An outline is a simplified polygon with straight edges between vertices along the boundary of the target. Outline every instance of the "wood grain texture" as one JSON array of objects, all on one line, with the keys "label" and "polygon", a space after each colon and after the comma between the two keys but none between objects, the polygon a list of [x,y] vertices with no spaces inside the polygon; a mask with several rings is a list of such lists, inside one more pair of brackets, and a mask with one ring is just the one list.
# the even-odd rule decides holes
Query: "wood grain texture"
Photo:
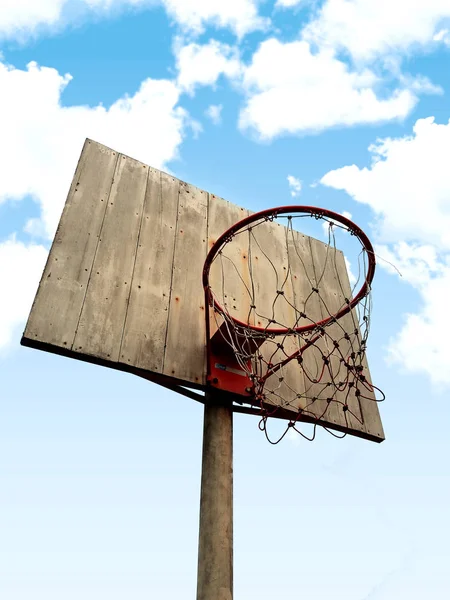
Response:
[{"label": "wood grain texture", "polygon": [[121,154],[118,159],[106,212],[98,240],[98,244],[90,279],[73,346],[74,350],[113,361],[118,361],[134,267],[148,173],[148,167]]},{"label": "wood grain texture", "polygon": [[[250,297],[249,293],[250,281],[248,263],[248,231],[236,235],[232,243],[226,245],[222,255],[213,262],[210,272],[210,285],[220,304],[229,311],[232,316],[246,322],[252,322],[250,304]],[[250,212],[211,194],[209,199],[208,212],[208,250],[212,247],[219,236],[237,222],[248,216]],[[211,311],[211,337],[221,323],[221,319]]]},{"label": "wood grain texture", "polygon": [[204,293],[202,283],[202,271],[207,252],[207,224],[208,194],[202,190],[180,181],[178,213],[172,280],[172,285],[163,371],[165,375],[195,383],[205,384],[206,358],[205,318]]},{"label": "wood grain texture", "polygon": [[[378,437],[381,441],[385,438],[378,406],[374,392],[367,386],[361,384],[360,387],[362,395],[357,399],[353,392],[350,396],[348,405],[352,407],[352,413],[355,405],[358,405],[360,411],[358,420],[354,419],[350,413],[348,423],[350,428],[363,431],[369,434]],[[343,253],[339,251],[336,254],[336,269],[338,289],[340,290],[341,302],[343,304],[346,298],[352,298],[352,293],[347,270]],[[358,331],[359,340],[361,336],[356,310],[355,309],[338,321],[340,322],[346,331]],[[365,355],[361,363],[364,368],[363,372],[370,385],[371,379],[367,358]],[[345,346],[345,339],[343,345],[342,351],[350,353],[353,349],[349,343]],[[359,418],[363,421],[361,426]]]},{"label": "wood grain texture", "polygon": [[[297,316],[293,307],[294,297],[288,252],[287,229],[278,222],[260,224],[252,230],[251,237],[254,241],[252,252],[253,256],[254,302],[256,309],[256,326],[269,328],[280,327],[292,328],[296,324]],[[289,362],[280,370],[269,377],[264,390],[267,402],[291,410],[295,416],[301,404],[297,396],[303,394],[305,386],[303,374],[296,360]],[[274,339],[269,339],[260,347],[260,353],[267,363],[276,364],[298,351],[299,347],[295,336],[281,336]]]},{"label": "wood grain texture", "polygon": [[[318,293],[313,301],[314,310],[320,311],[322,319],[328,318],[337,312],[342,304],[342,296],[339,296],[335,270],[332,258],[333,249],[320,241],[310,238],[311,256],[312,256]],[[343,407],[345,403],[345,394],[336,391],[332,394],[333,398],[324,417],[332,423],[345,427],[347,422]],[[344,377],[343,370],[338,358],[333,354],[334,349],[332,341],[329,336],[324,335],[317,344],[324,356],[330,356],[330,364],[332,373],[339,377],[341,372]],[[328,389],[322,390],[320,402],[324,405],[327,401]],[[331,325],[325,331],[333,337],[336,325]],[[323,358],[316,357],[323,365]],[[354,407],[355,412],[359,412],[358,406]]]},{"label": "wood grain texture", "polygon": [[211,395],[205,405],[204,414],[202,465],[199,530],[198,576],[196,600],[232,600],[233,596],[233,415],[231,403],[219,403]]},{"label": "wood grain texture", "polygon": [[90,140],[86,140],[81,155],[40,284],[24,333],[23,337],[65,348],[71,348],[72,346],[84,298],[111,187],[113,174],[117,160],[117,153],[110,149]]},{"label": "wood grain texture", "polygon": [[[289,257],[292,273],[292,278],[294,293],[294,306],[307,317],[298,319],[298,327],[322,320],[322,313],[321,308],[317,301],[317,296],[314,290],[317,286],[316,275],[311,252],[310,238],[299,232],[292,230],[289,240]],[[302,368],[304,375],[304,396],[301,405],[305,415],[309,415],[315,418],[337,418],[334,410],[330,411],[323,388],[323,384],[318,382],[323,368],[323,354],[327,352],[323,339],[319,339],[315,344],[302,353]],[[301,337],[301,348],[307,343],[310,337]]]},{"label": "wood grain texture", "polygon": [[[342,252],[332,248],[330,258],[333,266],[334,276],[330,281],[328,287],[330,300],[327,304],[327,309],[335,313],[343,308],[351,296],[351,292],[345,293],[342,282],[346,268]],[[353,318],[353,314],[351,313],[344,316],[335,324],[329,326],[326,330],[329,335],[339,343],[339,353],[343,359],[347,360],[359,344],[358,340],[354,336],[354,331],[359,330],[358,321]],[[359,399],[355,395],[355,388],[351,388],[344,393],[338,394],[337,398],[350,407],[345,416],[347,426],[360,430],[363,430],[363,418]],[[345,366],[341,362],[339,379],[344,381],[347,374]],[[345,339],[344,334],[348,333],[351,337],[350,341]],[[338,362],[335,358],[334,363]]]},{"label": "wood grain texture", "polygon": [[120,361],[149,371],[162,372],[163,367],[172,279],[172,271],[178,211],[178,200],[180,183],[178,179],[150,167],[144,205],[144,211],[139,236],[136,259],[120,355]]}]

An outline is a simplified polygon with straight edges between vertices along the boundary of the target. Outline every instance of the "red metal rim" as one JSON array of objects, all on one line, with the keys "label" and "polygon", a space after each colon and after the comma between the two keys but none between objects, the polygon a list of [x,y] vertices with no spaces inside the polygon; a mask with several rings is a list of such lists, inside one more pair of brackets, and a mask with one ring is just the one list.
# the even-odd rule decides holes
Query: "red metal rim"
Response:
[{"label": "red metal rim", "polygon": [[319,322],[291,329],[287,328],[268,328],[251,325],[229,315],[236,325],[261,333],[269,333],[275,335],[286,335],[293,332],[304,333],[325,326],[331,322],[339,319],[349,312],[369,293],[374,276],[376,263],[374,249],[367,235],[354,223],[342,215],[329,210],[310,206],[295,205],[266,209],[249,216],[236,223],[219,237],[210,250],[205,261],[203,271],[203,284],[208,307],[213,301],[218,312],[225,313],[224,309],[215,299],[209,284],[209,275],[212,262],[217,254],[225,244],[229,242],[229,238],[252,223],[263,219],[267,221],[275,218],[279,215],[294,213],[302,213],[309,214],[313,217],[320,218],[326,217],[346,226],[354,236],[358,238],[368,255],[368,265],[366,278],[356,296],[337,313]]}]

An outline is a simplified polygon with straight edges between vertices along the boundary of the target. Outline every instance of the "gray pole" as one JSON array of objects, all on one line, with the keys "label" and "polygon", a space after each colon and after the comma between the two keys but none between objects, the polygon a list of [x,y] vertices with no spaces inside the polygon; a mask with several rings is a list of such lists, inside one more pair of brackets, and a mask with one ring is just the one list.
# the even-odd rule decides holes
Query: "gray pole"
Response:
[{"label": "gray pole", "polygon": [[201,489],[198,568],[197,600],[232,600],[233,596],[233,467],[232,463],[233,453],[233,419],[232,404],[221,401],[212,394],[207,394],[204,412],[204,426]]}]

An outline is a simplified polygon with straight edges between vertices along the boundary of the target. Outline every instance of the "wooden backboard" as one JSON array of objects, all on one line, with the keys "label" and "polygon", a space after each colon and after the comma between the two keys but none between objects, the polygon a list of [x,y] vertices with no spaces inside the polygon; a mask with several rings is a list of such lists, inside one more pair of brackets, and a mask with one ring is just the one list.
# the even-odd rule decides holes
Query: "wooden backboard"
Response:
[{"label": "wooden backboard", "polygon": [[[195,389],[206,389],[205,303],[202,282],[203,265],[209,248],[225,230],[250,212],[205,191],[90,140],[86,140],[22,339],[24,345],[131,372],[170,387],[183,386]],[[357,419],[348,421],[338,410],[331,410],[321,418],[321,424],[375,441],[383,441],[384,435],[376,402],[353,399]],[[338,252],[336,262],[340,275],[340,286],[333,274],[325,275],[319,282],[331,305],[339,306],[345,295],[351,295],[343,254]],[[324,263],[326,244],[298,233],[300,246],[304,248],[303,262],[318,273]],[[275,260],[282,260],[276,253],[283,227],[278,224],[268,224]],[[286,417],[297,414],[296,406],[288,406],[283,410]],[[317,405],[317,419],[324,412]],[[260,288],[268,284],[265,277]],[[343,319],[353,319],[351,313]]]}]

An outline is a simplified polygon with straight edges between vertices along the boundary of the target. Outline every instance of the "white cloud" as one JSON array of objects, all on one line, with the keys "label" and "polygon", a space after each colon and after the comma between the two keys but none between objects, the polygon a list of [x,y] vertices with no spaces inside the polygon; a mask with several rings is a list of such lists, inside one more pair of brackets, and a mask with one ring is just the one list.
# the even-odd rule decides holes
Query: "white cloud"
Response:
[{"label": "white cloud", "polygon": [[3,0],[0,9],[0,37],[13,38],[21,38],[33,32],[36,28],[45,26],[49,27],[55,25],[61,17],[62,9],[67,0]]},{"label": "white cloud", "polygon": [[[439,254],[434,246],[411,244],[400,242],[392,247],[380,246],[376,247],[377,253],[395,265],[400,271],[404,281],[414,286],[420,295],[423,304],[417,314],[406,313],[400,331],[390,340],[388,360],[399,365],[407,371],[426,373],[435,385],[450,386],[450,357],[447,343],[450,327],[444,318],[448,308],[448,295],[450,288],[450,254]],[[395,275],[396,271],[388,264],[380,262],[389,271]]]},{"label": "white cloud", "polygon": [[[0,147],[0,163],[2,167],[2,176],[0,180],[0,202],[10,198],[18,200],[27,195],[32,196],[41,206],[43,224],[48,237],[52,237],[57,224],[84,139],[90,137],[158,168],[174,158],[182,141],[184,130],[189,121],[187,113],[177,105],[180,93],[175,83],[167,80],[145,80],[135,96],[119,98],[110,108],[81,106],[62,107],[60,103],[61,93],[71,80],[70,75],[61,75],[55,69],[42,67],[31,62],[24,71],[0,63],[0,129],[2,136],[2,143]],[[36,222],[28,226],[36,229]]]},{"label": "white cloud", "polygon": [[375,253],[380,257],[379,264],[392,274],[400,274],[403,280],[409,283],[419,289],[422,285],[426,288],[431,277],[439,277],[445,272],[445,265],[441,261],[437,249],[433,246],[402,241],[394,244],[390,247],[382,244],[375,245]]},{"label": "white cloud", "polygon": [[314,54],[306,41],[283,43],[275,39],[265,40],[253,56],[251,64],[244,70],[243,85],[247,95],[247,102],[240,116],[240,128],[253,131],[262,139],[271,139],[278,135],[286,133],[311,133],[337,126],[348,126],[365,123],[377,123],[406,117],[415,105],[417,100],[415,93],[409,89],[401,88],[395,90],[387,97],[379,98],[373,88],[379,82],[373,72],[367,69],[357,72],[351,71],[345,63],[336,59],[332,51],[324,50]]},{"label": "white cloud", "polygon": [[11,342],[19,326],[23,324],[27,318],[44,266],[48,251],[42,245],[25,245],[12,238],[0,243],[0,278],[2,282],[6,282],[0,295],[0,349],[6,348]]},{"label": "white cloud", "polygon": [[328,172],[321,181],[324,185],[347,191],[356,201],[369,205],[379,217],[378,228],[381,239],[388,242],[394,242],[399,239],[415,241],[424,244],[432,244],[443,250],[450,250],[450,179],[448,175],[448,158],[450,154],[450,124],[436,124],[433,117],[416,121],[412,136],[394,139],[388,138],[380,140],[369,148],[372,155],[372,165],[368,168],[351,165]]},{"label": "white cloud", "polygon": [[292,197],[296,197],[300,195],[302,187],[302,181],[297,178],[291,175],[287,175],[287,180],[289,185],[290,191]]},{"label": "white cloud", "polygon": [[449,387],[450,383],[450,358],[448,343],[450,328],[446,319],[449,304],[448,299],[450,287],[450,267],[448,264],[437,277],[425,277],[418,287],[422,298],[422,309],[416,314],[407,314],[402,328],[396,337],[391,340],[389,351],[389,358],[409,371],[426,373],[434,384]]},{"label": "white cloud", "polygon": [[220,103],[219,105],[210,105],[205,112],[206,116],[214,123],[212,124],[219,125],[221,122],[221,115],[223,107]]},{"label": "white cloud", "polygon": [[231,29],[239,38],[254,30],[266,28],[269,22],[258,14],[258,0],[189,0],[2,0],[0,11],[0,38],[25,40],[44,32],[52,33],[72,24],[82,18],[87,18],[92,14],[107,16],[114,11],[130,8],[155,8],[158,4],[163,5],[171,19],[186,32],[194,34],[201,34],[207,26],[212,26]]},{"label": "white cloud", "polygon": [[443,42],[445,45],[450,47],[450,31],[447,29],[442,29],[436,33],[433,38],[433,41],[439,42]]},{"label": "white cloud", "polygon": [[232,29],[240,37],[252,31],[265,28],[268,24],[268,20],[258,16],[258,0],[163,0],[164,4],[169,15],[173,17],[180,26],[189,31],[198,34],[204,31],[206,25]]},{"label": "white cloud", "polygon": [[236,78],[239,74],[241,67],[237,49],[226,44],[221,43],[215,40],[211,40],[206,44],[201,45],[193,43],[176,48],[176,63],[178,71],[178,77],[177,81],[180,88],[192,94],[196,85],[215,85],[220,76],[224,75],[230,78]]},{"label": "white cloud", "polygon": [[286,8],[290,8],[299,5],[299,4],[304,2],[304,0],[277,0],[276,5],[278,7]]},{"label": "white cloud", "polygon": [[397,75],[398,81],[406,88],[410,90],[415,93],[427,94],[432,95],[441,95],[445,92],[441,86],[434,84],[426,77],[422,75],[417,75],[413,77],[411,75],[398,72]]},{"label": "white cloud", "polygon": [[304,39],[316,43],[321,47],[328,46],[333,48],[347,50],[355,60],[372,60],[378,56],[407,51],[414,46],[425,47],[433,42],[434,36],[442,29],[442,25],[450,20],[450,2],[446,0],[414,0],[390,2],[383,0],[326,0],[320,10],[317,17],[303,30]]},{"label": "white cloud", "polygon": [[450,287],[450,179],[448,175],[448,158],[450,154],[450,124],[437,124],[433,118],[417,120],[411,136],[394,139],[384,139],[371,146],[372,162],[370,167],[362,168],[352,165],[331,171],[322,178],[321,184],[347,191],[356,201],[369,205],[376,214],[376,236],[380,242],[375,251],[385,260],[378,260],[379,264],[393,274],[397,272],[387,261],[393,264],[401,272],[403,280],[418,291],[423,304],[417,314],[407,314],[400,331],[395,332],[389,347],[389,360],[403,366],[406,370],[425,372],[435,384],[450,385],[450,355],[445,341],[450,337],[450,327],[445,318]]}]

